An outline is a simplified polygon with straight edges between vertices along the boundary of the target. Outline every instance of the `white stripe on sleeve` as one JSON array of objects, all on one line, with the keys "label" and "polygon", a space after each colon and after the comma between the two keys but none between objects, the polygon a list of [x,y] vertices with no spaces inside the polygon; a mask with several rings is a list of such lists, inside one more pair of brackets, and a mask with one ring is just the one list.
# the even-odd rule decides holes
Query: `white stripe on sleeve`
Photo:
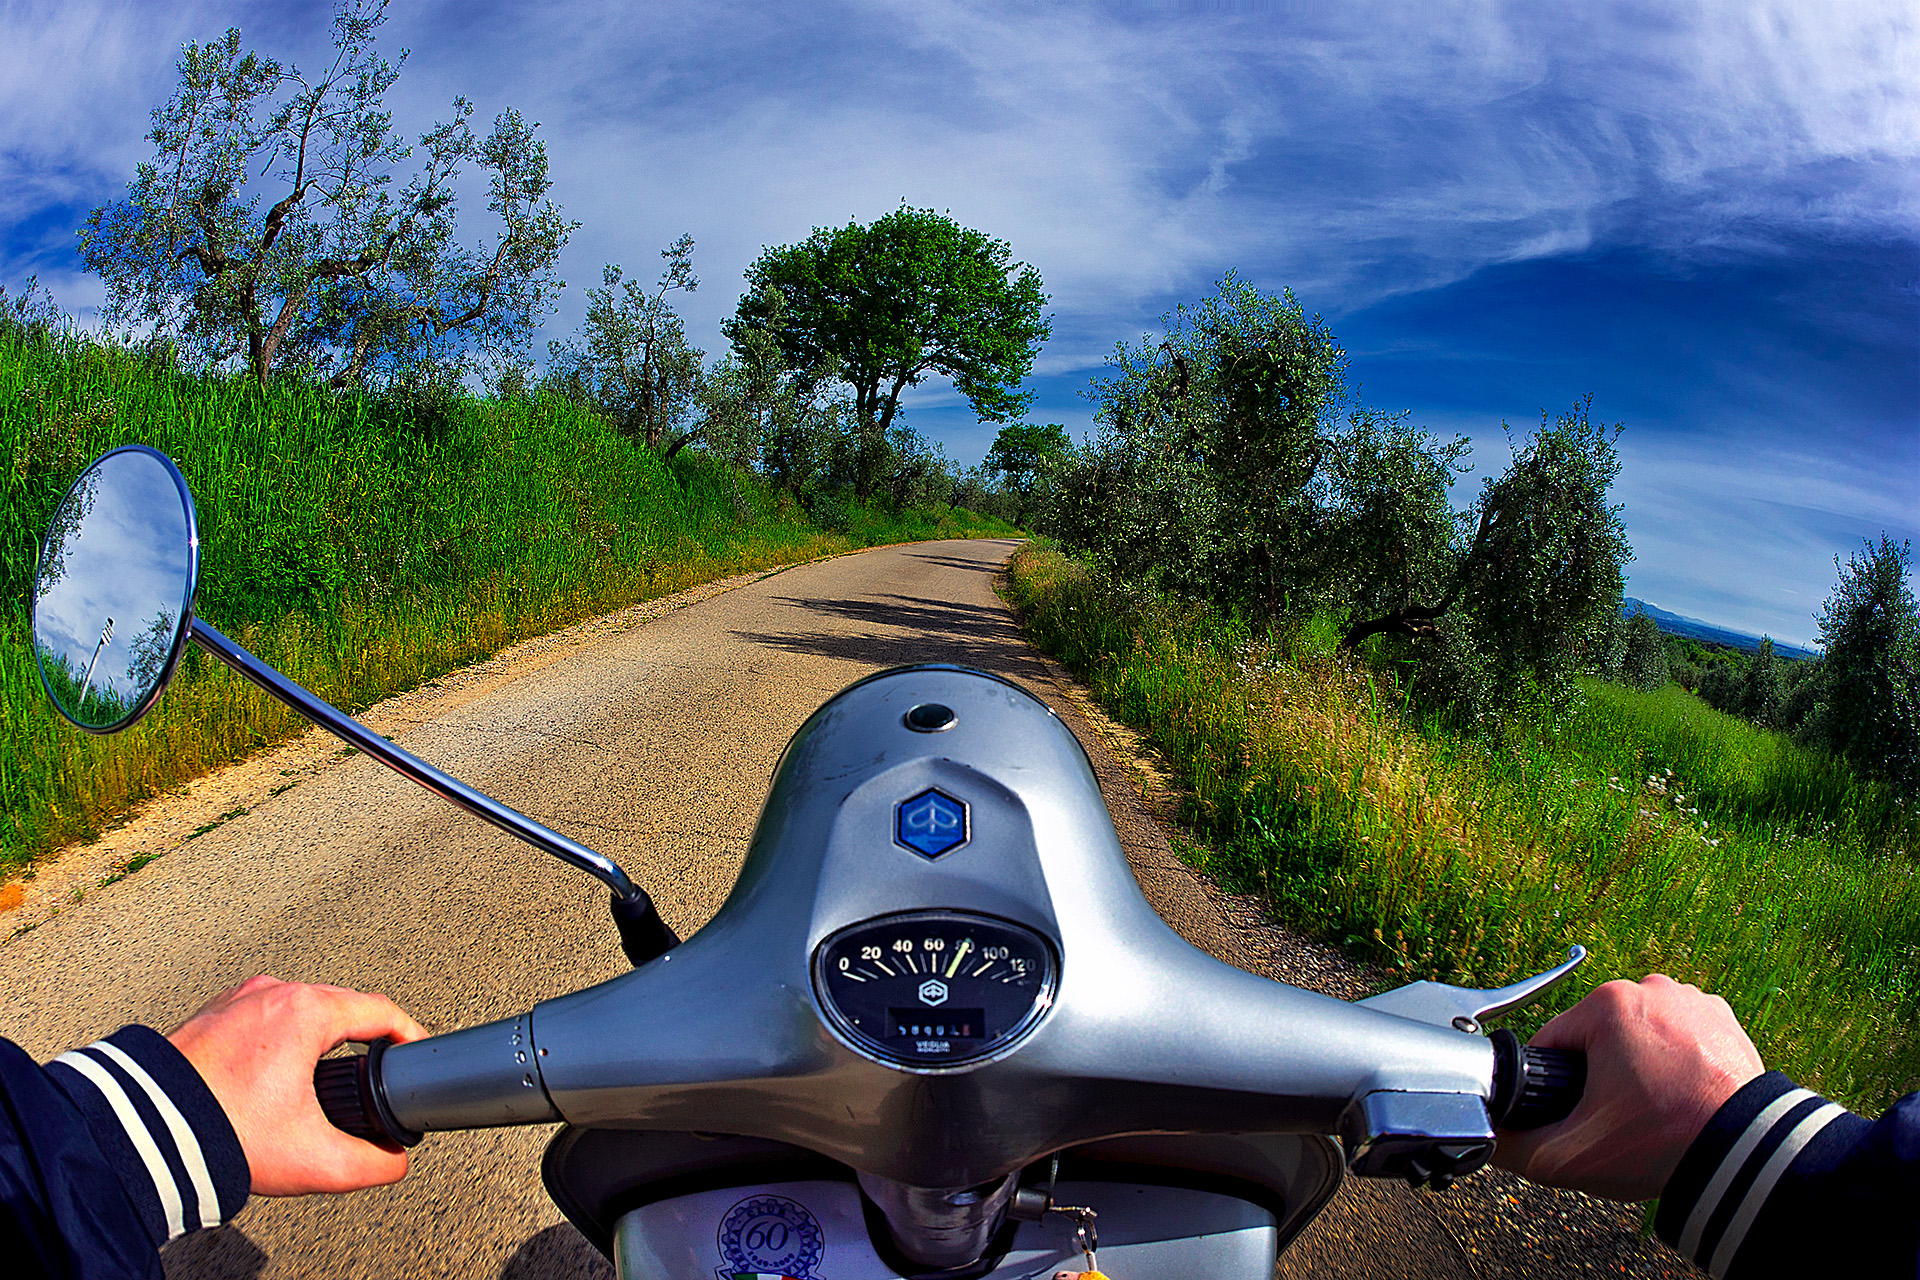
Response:
[{"label": "white stripe on sleeve", "polygon": [[1815,1136],[1846,1111],[1840,1104],[1829,1103],[1811,1113],[1792,1129],[1766,1161],[1718,1243],[1709,1270],[1716,1276],[1722,1276],[1735,1256],[1747,1232],[1778,1181],[1792,1161]]},{"label": "white stripe on sleeve", "polygon": [[199,1227],[214,1228],[220,1225],[220,1211],[210,1172],[195,1133],[177,1105],[133,1058],[117,1046],[103,1040],[87,1047],[104,1053],[121,1066],[144,1090],[168,1128],[196,1194],[199,1208]]},{"label": "white stripe on sleeve", "polygon": [[1783,1116],[1801,1103],[1816,1096],[1805,1088],[1796,1088],[1781,1095],[1756,1115],[1731,1148],[1698,1198],[1678,1241],[1679,1250],[1689,1259],[1697,1259],[1702,1235],[1730,1185],[1752,1152]]},{"label": "white stripe on sleeve", "polygon": [[73,1068],[98,1088],[109,1104],[145,1165],[160,1200],[169,1240],[184,1234],[183,1204],[179,1190],[160,1150],[123,1089],[105,1067],[82,1051],[76,1050],[61,1055],[55,1061]]}]

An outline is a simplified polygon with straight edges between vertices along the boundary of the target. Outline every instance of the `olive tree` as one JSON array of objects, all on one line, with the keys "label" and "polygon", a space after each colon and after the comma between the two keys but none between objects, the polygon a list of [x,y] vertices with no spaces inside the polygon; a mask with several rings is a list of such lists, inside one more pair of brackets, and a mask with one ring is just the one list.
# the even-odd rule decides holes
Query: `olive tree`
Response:
[{"label": "olive tree", "polygon": [[855,493],[863,502],[885,484],[891,430],[904,392],[932,375],[949,377],[982,420],[1004,422],[1019,417],[1031,400],[1019,389],[1050,326],[1040,313],[1046,301],[1037,271],[1014,260],[1009,245],[933,211],[902,207],[866,225],[819,229],[800,244],[768,249],[747,269],[748,290],[724,330],[738,348],[753,331],[773,334],[789,370],[802,375],[828,370],[852,392],[855,436]]},{"label": "olive tree", "polygon": [[1351,413],[1347,428],[1326,444],[1322,496],[1328,513],[1316,551],[1317,567],[1326,584],[1323,598],[1359,618],[1401,608],[1430,595],[1447,578],[1455,560],[1456,522],[1448,491],[1471,449],[1464,437],[1444,441],[1408,423],[1404,414],[1390,415],[1362,408]]},{"label": "olive tree", "polygon": [[603,288],[588,290],[589,307],[578,339],[550,345],[550,376],[575,391],[579,398],[606,416],[620,433],[643,441],[649,448],[663,449],[668,460],[703,434],[705,419],[694,412],[702,384],[702,353],[687,341],[682,320],[668,298],[674,292],[693,293],[699,286],[690,261],[694,240],[685,234],[661,252],[667,264],[653,290],[624,275],[623,268],[611,263],[603,270]]},{"label": "olive tree", "polygon": [[[361,382],[375,369],[403,376],[517,352],[558,294],[557,257],[573,227],[550,199],[545,147],[518,112],[502,111],[485,139],[472,130],[473,104],[457,97],[452,117],[420,135],[416,170],[397,186],[416,150],[395,131],[384,99],[400,72],[373,49],[387,0],[343,0],[332,19],[332,58],[316,75],[242,48],[240,31],[184,47],[176,93],[152,114],[153,159],[140,165],[126,199],[94,209],[81,232],[81,254],[108,286],[104,317],[110,327],[149,331],[208,366],[239,360],[261,382],[282,366],[311,368],[339,387]],[[460,175],[467,164],[484,172],[497,232],[471,249],[457,241]]]},{"label": "olive tree", "polygon": [[1665,640],[1654,618],[1643,612],[1636,612],[1623,626],[1623,641],[1619,667],[1620,682],[1638,689],[1651,690],[1665,686],[1669,679],[1669,665]]},{"label": "olive tree", "polygon": [[776,290],[762,299],[758,321],[734,327],[731,352],[714,362],[702,377],[697,397],[704,445],[709,451],[741,467],[756,467],[767,479],[800,501],[821,485],[833,483],[833,468],[851,472],[854,407],[832,357],[809,369],[792,369],[776,335],[784,323],[784,298]]},{"label": "olive tree", "polygon": [[1437,620],[1459,605],[1469,613],[1488,650],[1495,679],[1521,693],[1523,685],[1556,703],[1571,693],[1571,678],[1616,616],[1624,584],[1624,567],[1632,556],[1618,506],[1607,501],[1620,464],[1614,446],[1619,432],[1591,422],[1588,402],[1551,421],[1543,410],[1541,425],[1515,454],[1512,465],[1499,479],[1487,478],[1475,508],[1476,530],[1432,604],[1414,603],[1353,624],[1342,641],[1349,649],[1372,634],[1388,633],[1413,638],[1437,634]]},{"label": "olive tree", "polygon": [[1321,319],[1309,316],[1291,293],[1265,294],[1230,273],[1213,296],[1165,316],[1162,337],[1119,346],[1093,391],[1099,436],[1063,463],[1044,513],[1048,530],[1117,574],[1205,600],[1270,626],[1319,611],[1346,622],[1343,647],[1351,650],[1377,635],[1393,637],[1384,656],[1413,670],[1414,693],[1426,705],[1466,704],[1473,719],[1504,704],[1569,696],[1574,672],[1592,663],[1594,643],[1615,626],[1628,550],[1620,514],[1607,498],[1619,466],[1612,432],[1591,423],[1585,403],[1534,431],[1503,476],[1487,480],[1471,512],[1456,517],[1448,494],[1470,451],[1466,439],[1443,439],[1357,402],[1346,381],[1346,354]]},{"label": "olive tree", "polygon": [[1908,581],[1910,547],[1882,535],[1877,544],[1869,542],[1842,567],[1836,557],[1838,581],[1817,620],[1825,654],[1822,670],[1825,705],[1814,713],[1826,745],[1869,773],[1887,780],[1909,796],[1920,796],[1920,606]]},{"label": "olive tree", "polygon": [[1099,435],[1063,472],[1048,507],[1050,525],[1067,543],[1090,550],[1119,572],[1274,620],[1318,582],[1313,552],[1323,516],[1314,482],[1328,458],[1341,409],[1347,406],[1344,353],[1318,318],[1308,318],[1293,294],[1267,295],[1229,273],[1209,298],[1163,317],[1163,336],[1116,346],[1106,373],[1091,389]]}]

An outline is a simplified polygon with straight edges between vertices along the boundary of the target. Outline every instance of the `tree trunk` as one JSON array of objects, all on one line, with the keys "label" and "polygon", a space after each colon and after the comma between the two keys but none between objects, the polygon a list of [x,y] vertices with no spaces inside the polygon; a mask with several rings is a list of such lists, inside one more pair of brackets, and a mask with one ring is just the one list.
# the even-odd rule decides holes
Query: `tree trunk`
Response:
[{"label": "tree trunk", "polygon": [[670,464],[677,453],[684,447],[700,436],[704,430],[703,425],[678,436],[666,450],[662,460],[663,467]]},{"label": "tree trunk", "polygon": [[1460,565],[1440,602],[1434,606],[1408,605],[1377,618],[1354,623],[1340,641],[1340,648],[1350,650],[1373,634],[1390,633],[1413,638],[1429,637],[1437,634],[1437,622],[1455,603],[1477,569],[1490,531],[1496,522],[1501,508],[1490,502],[1483,509],[1474,541],[1466,557]]}]

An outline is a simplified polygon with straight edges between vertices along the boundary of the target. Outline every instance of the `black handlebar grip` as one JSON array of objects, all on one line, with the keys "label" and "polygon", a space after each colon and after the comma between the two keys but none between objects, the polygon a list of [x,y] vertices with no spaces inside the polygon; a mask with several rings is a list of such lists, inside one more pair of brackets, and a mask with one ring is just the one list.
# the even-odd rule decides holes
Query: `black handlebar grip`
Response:
[{"label": "black handlebar grip", "polygon": [[330,1123],[346,1133],[391,1150],[414,1146],[422,1136],[404,1128],[394,1119],[377,1085],[379,1060],[391,1041],[382,1038],[371,1043],[367,1054],[320,1060],[314,1072],[314,1089],[322,1111]]},{"label": "black handlebar grip", "polygon": [[1583,1093],[1586,1080],[1586,1059],[1582,1053],[1522,1045],[1513,1032],[1503,1028],[1491,1034],[1496,1059],[1493,1096],[1488,1107],[1495,1127],[1510,1130],[1534,1129],[1563,1120],[1573,1112]]}]

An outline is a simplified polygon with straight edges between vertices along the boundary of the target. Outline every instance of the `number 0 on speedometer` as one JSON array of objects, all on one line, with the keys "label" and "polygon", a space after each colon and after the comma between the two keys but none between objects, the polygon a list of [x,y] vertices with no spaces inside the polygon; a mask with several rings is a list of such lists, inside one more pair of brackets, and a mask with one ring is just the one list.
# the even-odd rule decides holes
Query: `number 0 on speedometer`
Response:
[{"label": "number 0 on speedometer", "polygon": [[835,1027],[863,1051],[903,1065],[918,1067],[952,1066],[990,1056],[1029,1029],[1051,1004],[1056,981],[1053,950],[1039,934],[1007,922],[955,912],[917,912],[862,922],[828,938],[815,953],[816,992]]}]

